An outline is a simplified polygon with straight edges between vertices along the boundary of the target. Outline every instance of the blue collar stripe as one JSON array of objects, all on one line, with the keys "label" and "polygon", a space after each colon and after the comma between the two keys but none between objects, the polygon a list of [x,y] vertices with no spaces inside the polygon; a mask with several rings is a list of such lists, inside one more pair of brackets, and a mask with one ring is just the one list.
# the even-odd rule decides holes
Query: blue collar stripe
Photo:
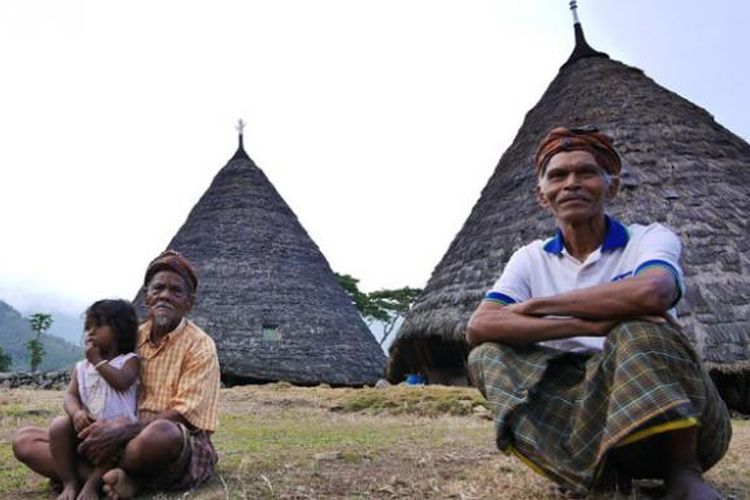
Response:
[{"label": "blue collar stripe", "polygon": [[[625,247],[629,240],[629,235],[627,230],[620,222],[615,219],[605,215],[606,232],[601,247],[601,252],[610,252]],[[543,248],[546,252],[557,255],[561,255],[564,248],[564,241],[562,231],[558,228],[555,233],[556,234],[544,244]]]},{"label": "blue collar stripe", "polygon": [[674,265],[664,260],[658,259],[652,259],[639,264],[633,272],[633,275],[637,275],[637,274],[646,270],[647,269],[655,267],[660,267],[664,268],[670,272],[673,276],[677,284],[679,285],[679,273]]},{"label": "blue collar stripe", "polygon": [[491,291],[485,294],[484,300],[487,301],[499,303],[505,305],[513,304],[517,302],[516,300],[509,296],[499,292]]},{"label": "blue collar stripe", "polygon": [[682,289],[680,275],[674,265],[666,261],[658,259],[652,259],[654,260],[649,260],[642,263],[633,271],[633,276],[634,276],[648,269],[660,267],[670,272],[675,282],[675,285],[678,293],[676,298],[670,308],[674,307],[679,301],[682,295]]},{"label": "blue collar stripe", "polygon": [[546,252],[557,255],[561,255],[564,248],[564,242],[561,230],[558,228],[556,231],[555,235],[546,242],[543,247]]},{"label": "blue collar stripe", "polygon": [[606,223],[606,231],[603,243],[601,248],[603,252],[610,252],[625,247],[629,240],[629,235],[627,229],[618,221],[615,219],[605,215]]}]

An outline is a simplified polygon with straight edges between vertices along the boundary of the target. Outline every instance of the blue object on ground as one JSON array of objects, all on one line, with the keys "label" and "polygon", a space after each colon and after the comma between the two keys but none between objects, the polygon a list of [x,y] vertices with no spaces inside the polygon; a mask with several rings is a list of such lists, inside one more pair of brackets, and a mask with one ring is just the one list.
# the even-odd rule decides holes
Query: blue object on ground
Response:
[{"label": "blue object on ground", "polygon": [[424,385],[425,383],[425,378],[423,375],[417,374],[408,374],[406,380],[407,385]]}]

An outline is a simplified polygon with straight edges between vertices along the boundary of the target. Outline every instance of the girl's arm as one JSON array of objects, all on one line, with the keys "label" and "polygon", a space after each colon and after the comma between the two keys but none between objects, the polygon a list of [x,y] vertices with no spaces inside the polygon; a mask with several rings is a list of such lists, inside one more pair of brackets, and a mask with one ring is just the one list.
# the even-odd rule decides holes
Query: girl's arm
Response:
[{"label": "girl's arm", "polygon": [[139,372],[139,358],[135,356],[126,361],[121,369],[115,368],[107,363],[103,363],[97,367],[97,371],[111,387],[118,391],[124,390],[131,386],[137,379]]},{"label": "girl's arm", "polygon": [[73,418],[76,412],[83,409],[83,406],[80,400],[79,394],[79,387],[77,377],[77,371],[75,365],[71,374],[70,384],[64,397],[63,405],[64,409],[69,416]]},{"label": "girl's arm", "polygon": [[76,432],[80,432],[91,424],[95,419],[89,413],[80,400],[79,384],[77,378],[77,371],[74,365],[71,377],[71,381],[64,397],[63,407],[71,419]]}]

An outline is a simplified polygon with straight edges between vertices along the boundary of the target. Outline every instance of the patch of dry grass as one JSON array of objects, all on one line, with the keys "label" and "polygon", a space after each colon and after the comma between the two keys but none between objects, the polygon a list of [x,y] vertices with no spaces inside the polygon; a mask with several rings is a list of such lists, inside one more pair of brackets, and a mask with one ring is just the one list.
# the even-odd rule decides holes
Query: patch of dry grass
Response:
[{"label": "patch of dry grass", "polygon": [[[495,450],[492,422],[481,416],[482,399],[475,390],[463,388],[429,387],[393,387],[386,389],[333,389],[326,387],[301,388],[282,383],[222,389],[220,424],[214,440],[221,457],[218,468],[218,478],[188,496],[199,499],[248,498],[252,499],[403,498],[487,499],[494,498],[533,499],[560,498],[559,490],[515,460]],[[53,498],[53,493],[42,479],[27,470],[12,458],[10,443],[11,432],[23,424],[46,424],[61,408],[62,392],[3,390],[0,396],[0,498]],[[707,477],[727,498],[750,498],[750,428],[747,421],[734,421],[735,436],[727,456]],[[174,498],[160,493],[153,498]],[[642,493],[631,498],[646,499]]]}]

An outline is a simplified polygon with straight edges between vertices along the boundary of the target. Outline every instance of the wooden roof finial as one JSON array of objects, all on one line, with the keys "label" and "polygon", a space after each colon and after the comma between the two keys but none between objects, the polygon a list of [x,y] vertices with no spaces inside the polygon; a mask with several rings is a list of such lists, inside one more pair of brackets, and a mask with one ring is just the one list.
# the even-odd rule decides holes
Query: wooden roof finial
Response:
[{"label": "wooden roof finial", "polygon": [[577,1],[575,0],[571,0],[569,3],[570,9],[572,12],[574,23],[575,24],[580,24],[580,21],[578,17],[577,10]]},{"label": "wooden roof finial", "polygon": [[246,122],[245,122],[240,118],[237,123],[236,128],[236,129],[241,137],[243,134],[243,130],[246,125]]},{"label": "wooden roof finial", "polygon": [[562,65],[561,69],[580,59],[588,57],[610,57],[605,53],[597,51],[588,44],[585,38],[580,20],[578,16],[577,7],[578,9],[577,0],[569,0],[569,6],[573,16],[575,40],[575,46],[573,51],[567,61]]},{"label": "wooden roof finial", "polygon": [[235,127],[238,133],[238,149],[233,158],[249,158],[247,154],[244,149],[243,138],[243,133],[244,129],[247,124],[244,120],[239,118]]}]

